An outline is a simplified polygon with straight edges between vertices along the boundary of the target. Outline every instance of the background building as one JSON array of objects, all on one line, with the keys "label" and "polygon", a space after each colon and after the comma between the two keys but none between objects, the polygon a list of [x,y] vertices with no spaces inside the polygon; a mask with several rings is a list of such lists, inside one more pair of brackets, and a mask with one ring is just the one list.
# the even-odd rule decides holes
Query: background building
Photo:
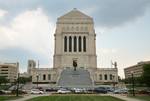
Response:
[{"label": "background building", "polygon": [[126,78],[132,77],[131,76],[131,74],[133,71],[134,77],[140,77],[142,75],[143,71],[143,66],[146,64],[150,64],[150,61],[141,61],[143,62],[139,62],[135,65],[128,67],[124,69],[125,77]]},{"label": "background building", "polygon": [[18,62],[16,63],[0,63],[0,76],[7,77],[5,78],[9,79],[10,82],[14,82],[17,78],[19,71],[19,63]]}]

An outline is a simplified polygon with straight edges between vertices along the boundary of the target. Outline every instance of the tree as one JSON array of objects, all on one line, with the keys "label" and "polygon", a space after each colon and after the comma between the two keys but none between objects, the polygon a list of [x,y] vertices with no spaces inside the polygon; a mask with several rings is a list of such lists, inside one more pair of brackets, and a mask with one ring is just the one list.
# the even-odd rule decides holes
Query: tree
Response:
[{"label": "tree", "polygon": [[2,76],[0,76],[0,85],[4,83],[5,84],[9,82],[9,81],[6,77]]},{"label": "tree", "polygon": [[149,87],[150,87],[150,64],[147,64],[143,66],[143,73],[142,77],[145,84]]},{"label": "tree", "polygon": [[19,77],[19,83],[26,84],[24,83],[31,82],[31,77]]}]

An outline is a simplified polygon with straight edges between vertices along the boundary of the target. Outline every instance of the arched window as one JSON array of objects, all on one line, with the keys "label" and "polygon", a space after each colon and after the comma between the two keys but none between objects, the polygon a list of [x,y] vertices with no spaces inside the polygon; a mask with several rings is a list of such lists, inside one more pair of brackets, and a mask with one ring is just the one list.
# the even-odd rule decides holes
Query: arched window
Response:
[{"label": "arched window", "polygon": [[112,74],[110,74],[110,80],[114,79],[113,78]]},{"label": "arched window", "polygon": [[81,45],[82,47],[81,43],[82,45],[81,36],[79,36],[78,44],[79,48],[79,52],[81,52],[81,47],[82,49]]},{"label": "arched window", "polygon": [[65,35],[64,40],[64,52],[67,52],[67,37]]},{"label": "arched window", "polygon": [[69,40],[69,52],[73,51],[72,50],[72,37],[70,35]]},{"label": "arched window", "polygon": [[104,75],[105,80],[107,80],[107,74]]},{"label": "arched window", "polygon": [[102,74],[99,74],[99,80],[102,80]]},{"label": "arched window", "polygon": [[78,51],[77,50],[77,39],[75,35],[74,37],[74,52]]},{"label": "arched window", "polygon": [[46,80],[46,75],[44,74],[43,76],[43,80]]},{"label": "arched window", "polygon": [[84,35],[83,40],[83,51],[86,52],[86,37]]}]

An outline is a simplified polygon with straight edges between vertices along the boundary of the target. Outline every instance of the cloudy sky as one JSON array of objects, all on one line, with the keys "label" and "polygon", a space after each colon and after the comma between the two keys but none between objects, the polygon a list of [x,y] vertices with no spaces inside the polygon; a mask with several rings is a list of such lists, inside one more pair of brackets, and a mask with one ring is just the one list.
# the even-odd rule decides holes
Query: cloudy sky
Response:
[{"label": "cloudy sky", "polygon": [[111,67],[111,61],[117,61],[119,70],[119,75],[124,78],[123,68],[133,65],[140,61],[149,61],[150,59],[150,24],[150,0],[53,0],[0,0],[0,62],[20,62],[20,71],[22,72],[26,71],[27,63],[27,59],[33,59],[40,62],[40,67],[52,67],[53,65],[54,36],[52,35],[54,34],[57,17],[58,17],[68,12],[74,8],[76,8],[89,16],[93,17],[95,24],[95,29],[97,36],[97,43],[98,67],[106,68]]}]

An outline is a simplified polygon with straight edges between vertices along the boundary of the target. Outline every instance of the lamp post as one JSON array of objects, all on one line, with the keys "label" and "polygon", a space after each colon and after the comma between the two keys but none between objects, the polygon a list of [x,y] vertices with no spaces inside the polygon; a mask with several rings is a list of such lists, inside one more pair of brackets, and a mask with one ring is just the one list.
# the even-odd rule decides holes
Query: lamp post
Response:
[{"label": "lamp post", "polygon": [[115,77],[116,76],[112,75],[113,81],[113,87],[115,91]]},{"label": "lamp post", "polygon": [[131,71],[132,83],[132,95],[135,96],[134,85],[134,77],[133,73],[135,72]]},{"label": "lamp post", "polygon": [[37,89],[38,87],[38,83],[39,75],[38,74],[36,75],[37,79]]},{"label": "lamp post", "polygon": [[19,95],[19,78],[20,74],[18,73],[17,85],[16,94],[17,98]]}]

